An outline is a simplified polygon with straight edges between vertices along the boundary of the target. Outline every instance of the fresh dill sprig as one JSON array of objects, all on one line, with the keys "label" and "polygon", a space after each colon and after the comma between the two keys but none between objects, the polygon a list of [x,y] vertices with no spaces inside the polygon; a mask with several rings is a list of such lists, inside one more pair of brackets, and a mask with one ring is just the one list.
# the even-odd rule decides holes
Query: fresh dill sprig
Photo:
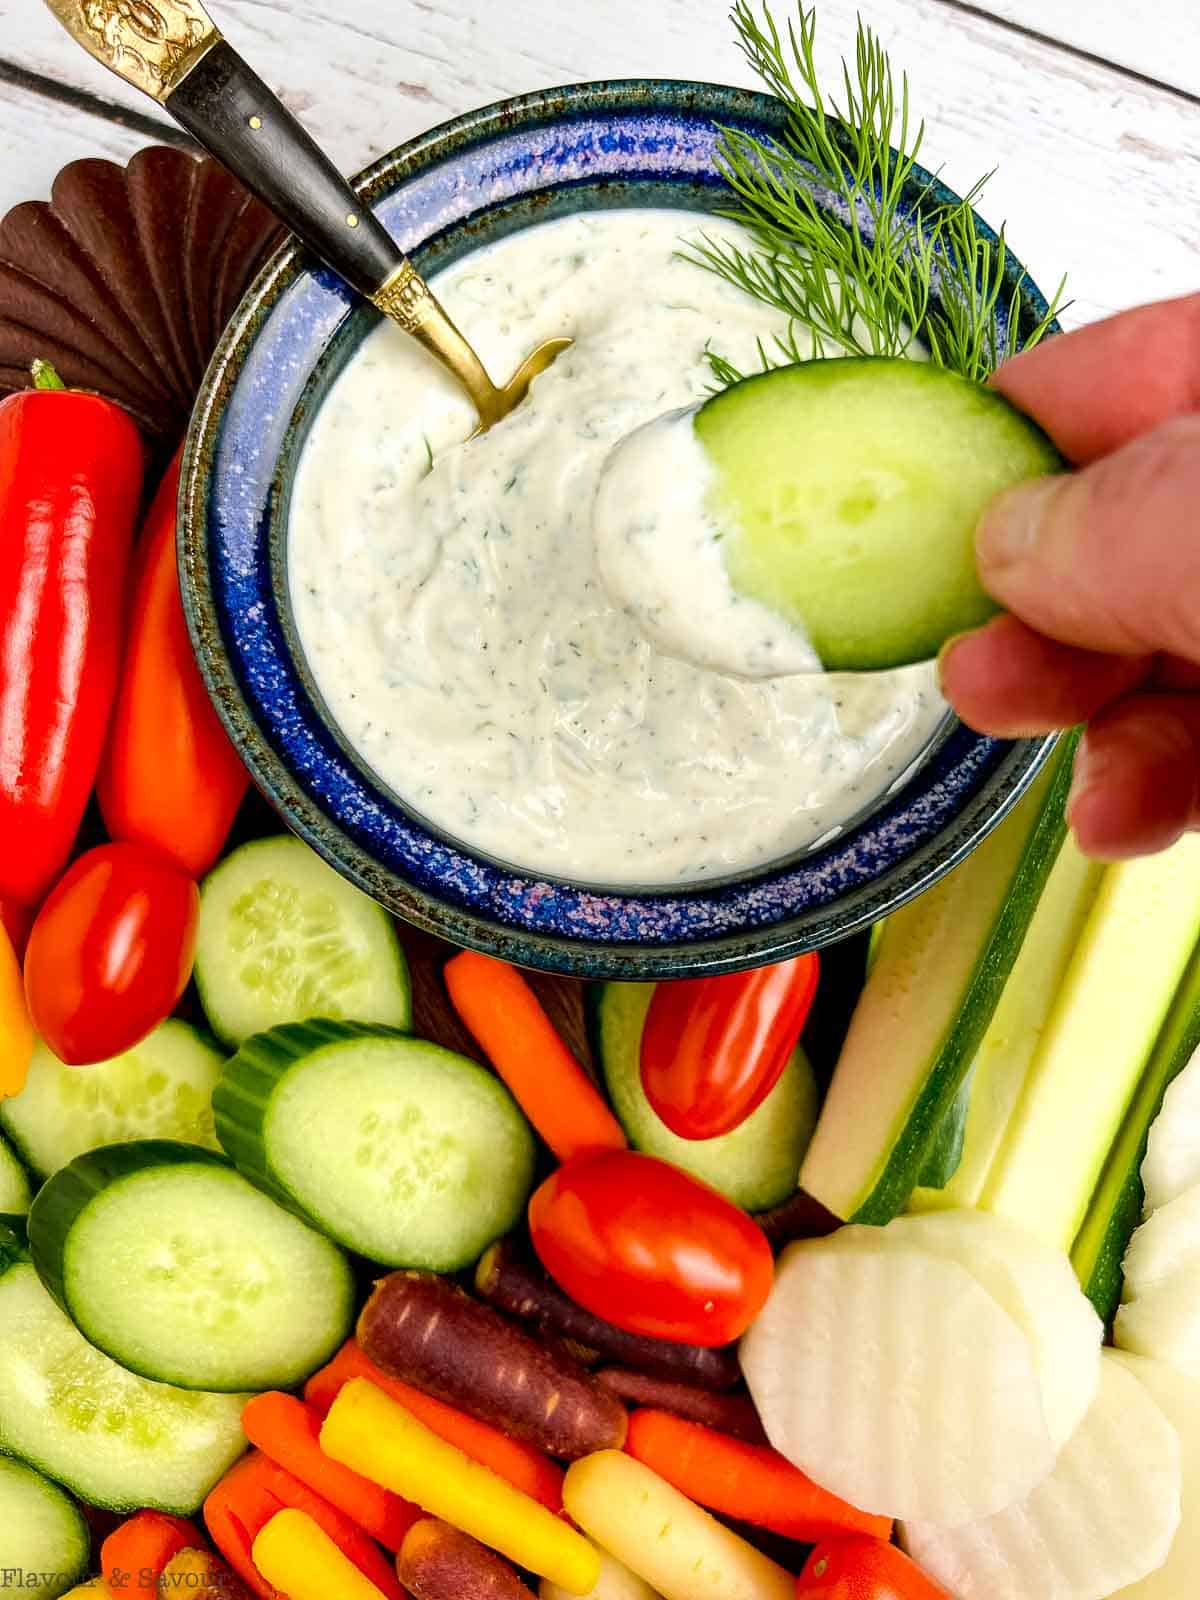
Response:
[{"label": "fresh dill sprig", "polygon": [[[803,8],[782,35],[764,0],[760,19],[748,0],[736,0],[731,15],[742,53],[764,85],[787,109],[781,137],[767,142],[738,127],[721,127],[717,165],[736,198],[719,213],[743,225],[753,247],[705,236],[683,253],[789,318],[788,330],[758,351],[763,370],[823,353],[826,345],[850,355],[900,356],[917,340],[934,362],[981,381],[1018,347],[1021,277],[1008,292],[1005,318],[1000,317],[1008,257],[1002,229],[996,243],[980,235],[972,207],[988,179],[981,179],[957,204],[940,201],[931,181],[908,195],[925,124],[911,125],[907,75],[897,88],[889,58],[875,34],[859,20],[854,63],[843,62],[844,105],[824,95],[815,63],[815,8]],[[711,349],[706,356],[718,387],[740,380],[742,372]],[[1061,306],[1063,280],[1044,319],[1022,341],[1027,348],[1043,337]]]}]

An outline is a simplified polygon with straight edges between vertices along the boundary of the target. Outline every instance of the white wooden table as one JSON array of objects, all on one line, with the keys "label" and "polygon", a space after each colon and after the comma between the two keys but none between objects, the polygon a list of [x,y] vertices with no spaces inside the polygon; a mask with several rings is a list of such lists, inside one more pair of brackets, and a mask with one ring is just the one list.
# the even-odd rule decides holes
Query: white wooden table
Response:
[{"label": "white wooden table", "polygon": [[[915,110],[928,122],[923,158],[959,189],[998,166],[982,209],[992,223],[1007,222],[1012,246],[1047,290],[1067,271],[1074,303],[1064,320],[1076,324],[1136,303],[1200,288],[1200,6],[1193,0],[818,0],[821,53],[830,70],[853,41],[856,9],[879,31],[896,64],[909,72]],[[390,147],[459,112],[510,94],[590,78],[646,75],[752,83],[734,44],[722,0],[352,0],[209,0],[217,22],[347,172],[356,170]],[[0,0],[0,208],[44,195],[57,168],[88,153],[123,158],[148,141],[179,138],[159,109],[89,60],[37,0]],[[780,21],[796,0],[773,0]]]}]

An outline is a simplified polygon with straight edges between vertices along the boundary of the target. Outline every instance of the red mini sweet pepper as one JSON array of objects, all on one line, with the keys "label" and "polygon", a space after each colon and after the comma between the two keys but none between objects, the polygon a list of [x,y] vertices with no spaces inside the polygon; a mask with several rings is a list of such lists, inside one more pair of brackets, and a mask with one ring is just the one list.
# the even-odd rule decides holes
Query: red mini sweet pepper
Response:
[{"label": "red mini sweet pepper", "polygon": [[124,622],[127,566],[143,487],[144,454],[137,428],[124,410],[99,397],[65,390],[51,368],[35,366],[35,388],[0,401],[0,898],[25,907],[37,904],[61,872],[69,856],[96,777],[119,674]]}]

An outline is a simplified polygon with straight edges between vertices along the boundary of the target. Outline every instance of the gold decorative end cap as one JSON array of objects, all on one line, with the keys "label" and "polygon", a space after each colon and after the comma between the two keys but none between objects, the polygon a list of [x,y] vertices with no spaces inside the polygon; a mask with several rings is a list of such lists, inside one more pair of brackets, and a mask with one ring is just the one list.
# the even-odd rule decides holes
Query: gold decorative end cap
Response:
[{"label": "gold decorative end cap", "polygon": [[161,103],[174,91],[200,59],[222,36],[198,0],[46,0],[49,9],[85,50],[121,78]]}]

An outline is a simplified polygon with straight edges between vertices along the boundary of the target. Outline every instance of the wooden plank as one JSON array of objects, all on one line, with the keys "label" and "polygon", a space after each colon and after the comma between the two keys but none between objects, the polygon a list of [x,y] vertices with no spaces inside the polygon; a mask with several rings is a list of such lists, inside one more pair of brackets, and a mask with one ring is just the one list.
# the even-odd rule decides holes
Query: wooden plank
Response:
[{"label": "wooden plank", "polygon": [[970,8],[1057,41],[1195,97],[1200,97],[1200,30],[1195,0],[1154,0],[1153,7],[1131,5],[1128,0],[1091,0],[1084,6],[1077,0],[969,0]]},{"label": "wooden plank", "polygon": [[[925,155],[958,188],[1000,162],[982,209],[991,221],[1008,220],[1011,242],[1045,286],[1068,270],[1075,299],[1071,322],[1194,287],[1200,250],[1200,118],[1180,98],[936,0],[871,0],[862,8],[911,78],[914,102],[930,123]],[[305,0],[226,0],[217,8],[227,31],[346,170],[360,166],[394,143],[471,106],[549,83],[628,74],[750,81],[732,41],[723,0],[700,6],[693,0],[606,0],[588,8],[564,7],[559,0],[512,0],[500,28],[489,0]],[[90,61],[44,11],[25,0],[0,0],[0,21],[13,20],[0,36],[30,69],[146,110],[147,103]],[[822,61],[830,67],[853,40],[856,0],[821,0]],[[32,123],[28,142],[35,161],[12,160],[0,179],[0,204],[29,193],[31,174],[48,166]],[[1152,16],[1138,23],[1153,32]]]},{"label": "wooden plank", "polygon": [[68,162],[86,156],[101,156],[123,161],[148,142],[145,134],[0,81],[0,214],[21,200],[45,198],[56,173]]}]

